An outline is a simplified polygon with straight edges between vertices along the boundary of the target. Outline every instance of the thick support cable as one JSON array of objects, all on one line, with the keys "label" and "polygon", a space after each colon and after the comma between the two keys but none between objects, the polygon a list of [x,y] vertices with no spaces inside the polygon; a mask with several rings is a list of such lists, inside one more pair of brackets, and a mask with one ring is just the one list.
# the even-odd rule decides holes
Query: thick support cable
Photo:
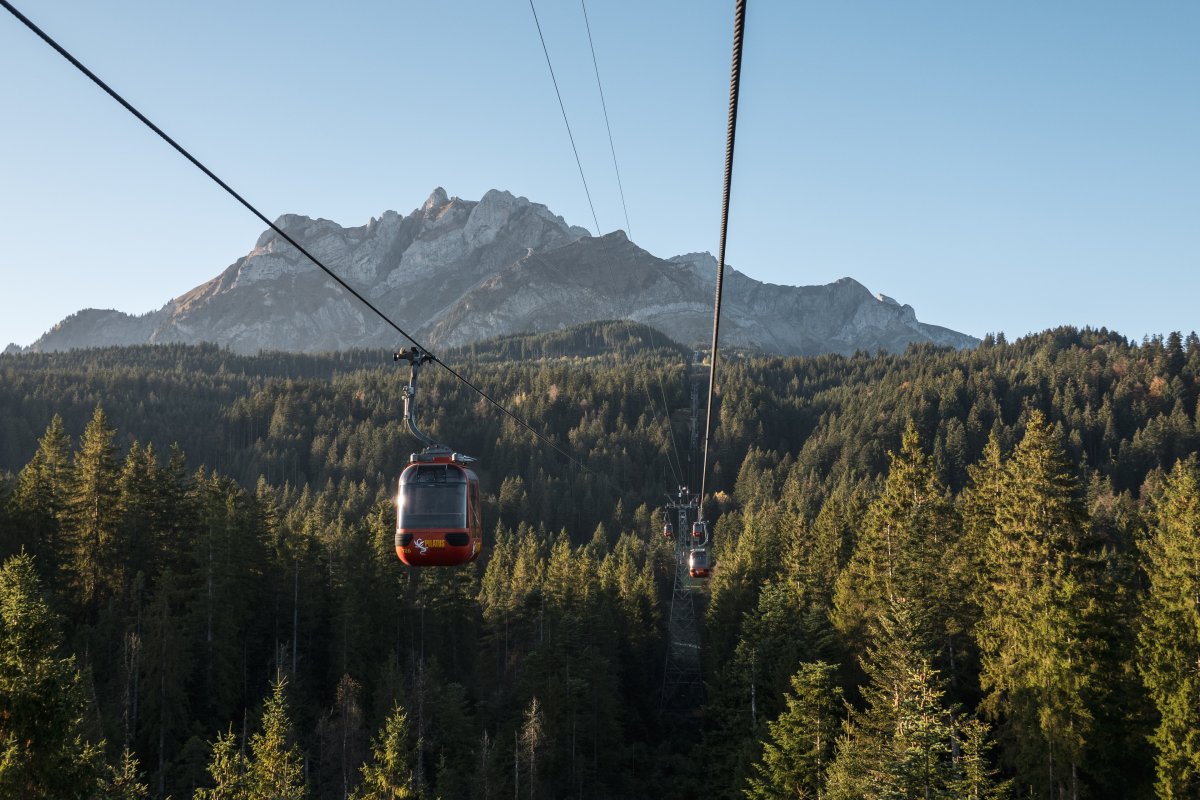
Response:
[{"label": "thick support cable", "polygon": [[720,316],[731,188],[738,103],[746,8],[746,0],[736,0],[729,111],[728,117],[726,150],[718,263],[716,281],[713,329],[711,348],[708,400],[704,436],[704,452],[702,465],[700,503],[702,509],[706,491],[710,439],[713,425],[713,402],[715,391]]},{"label": "thick support cable", "polygon": [[[408,333],[288,234],[148,118],[16,8],[7,0],[0,0],[0,4],[23,24],[141,122],[289,244],[397,332],[422,351],[429,352]],[[546,445],[588,474],[598,476],[595,472],[584,465],[485,392],[434,355],[432,360],[490,404]]]}]

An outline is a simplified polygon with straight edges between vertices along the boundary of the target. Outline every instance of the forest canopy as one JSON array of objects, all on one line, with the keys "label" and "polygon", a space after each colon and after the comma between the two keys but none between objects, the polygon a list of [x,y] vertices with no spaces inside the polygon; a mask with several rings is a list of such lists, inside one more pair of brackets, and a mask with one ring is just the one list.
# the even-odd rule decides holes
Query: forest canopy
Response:
[{"label": "forest canopy", "polygon": [[395,479],[417,444],[402,428],[402,372],[387,353],[240,356],[215,347],[171,345],[0,356],[0,788],[21,797],[389,798],[562,797],[1189,797],[1200,788],[1200,680],[1200,543],[1197,407],[1200,339],[1175,333],[1134,344],[1107,330],[1061,328],[1011,342],[992,335],[970,352],[912,345],[905,353],[801,358],[742,356],[721,361],[706,513],[713,526],[714,576],[695,596],[704,690],[693,708],[664,702],[676,552],[662,534],[663,505],[680,484],[698,485],[692,387],[703,371],[688,351],[637,325],[602,322],[546,336],[514,337],[457,351],[447,360],[583,464],[581,468],[533,438],[442,372],[423,372],[418,414],[426,430],[480,459],[487,546],[480,561],[460,569],[406,569],[393,554]]}]

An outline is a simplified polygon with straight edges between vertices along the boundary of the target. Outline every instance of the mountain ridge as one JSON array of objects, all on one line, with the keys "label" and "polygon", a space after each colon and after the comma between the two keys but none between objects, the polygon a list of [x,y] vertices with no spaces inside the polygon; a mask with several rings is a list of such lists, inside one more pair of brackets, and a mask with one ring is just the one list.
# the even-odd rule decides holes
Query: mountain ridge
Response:
[{"label": "mountain ridge", "polygon": [[[703,345],[710,337],[716,262],[710,253],[690,253],[662,259],[637,246],[621,230],[594,237],[539,204],[494,188],[477,201],[451,197],[440,187],[407,216],[390,210],[360,226],[347,228],[327,219],[284,213],[275,223],[416,338],[432,348],[455,347],[499,336],[557,330],[587,321],[625,319],[646,324],[687,345]],[[212,278],[144,315],[85,308],[61,321],[27,349],[48,351],[100,345],[210,341],[242,353],[272,350],[310,352],[396,345],[397,335],[272,230],[266,230],[249,251]],[[722,343],[786,356],[882,349],[896,352],[917,341],[962,348],[979,343],[976,338],[917,320],[914,310],[847,278],[822,286],[786,286],[759,282],[727,266],[722,321]]]}]

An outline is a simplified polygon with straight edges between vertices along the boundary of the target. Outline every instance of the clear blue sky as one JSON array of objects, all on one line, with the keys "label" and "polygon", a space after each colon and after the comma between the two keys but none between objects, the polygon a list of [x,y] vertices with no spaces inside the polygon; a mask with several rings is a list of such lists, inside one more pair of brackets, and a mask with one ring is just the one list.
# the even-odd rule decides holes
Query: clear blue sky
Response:
[{"label": "clear blue sky", "polygon": [[[1200,325],[1200,2],[806,2],[750,0],[728,261],[756,279],[785,284],[821,284],[847,275],[915,307],[920,319],[977,335],[1001,329],[1012,336],[1061,324],[1108,326],[1132,337]],[[498,187],[547,205],[576,225],[593,226],[526,0],[354,3],[110,0],[18,0],[17,6],[272,217],[292,211],[356,226],[387,209],[410,212],[437,186],[469,200]],[[144,313],[206,280],[250,249],[262,226],[7,14],[0,13],[0,342],[29,343],[61,318],[85,306]],[[588,7],[635,241],[657,256],[717,248],[733,2],[592,0]],[[575,0],[537,0],[540,15],[603,231],[624,227],[580,6]]]}]

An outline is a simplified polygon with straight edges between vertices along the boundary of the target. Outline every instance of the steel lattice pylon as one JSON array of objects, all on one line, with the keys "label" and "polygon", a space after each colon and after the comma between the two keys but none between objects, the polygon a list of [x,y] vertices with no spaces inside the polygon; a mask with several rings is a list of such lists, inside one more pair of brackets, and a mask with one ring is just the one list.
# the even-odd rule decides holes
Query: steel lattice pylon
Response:
[{"label": "steel lattice pylon", "polygon": [[668,639],[661,699],[661,708],[679,710],[697,707],[705,701],[705,691],[702,676],[700,654],[701,640],[695,605],[695,597],[699,583],[690,577],[688,565],[688,532],[690,528],[690,518],[697,507],[693,504],[674,506],[678,514],[678,526],[675,538],[675,571],[668,625]]}]

